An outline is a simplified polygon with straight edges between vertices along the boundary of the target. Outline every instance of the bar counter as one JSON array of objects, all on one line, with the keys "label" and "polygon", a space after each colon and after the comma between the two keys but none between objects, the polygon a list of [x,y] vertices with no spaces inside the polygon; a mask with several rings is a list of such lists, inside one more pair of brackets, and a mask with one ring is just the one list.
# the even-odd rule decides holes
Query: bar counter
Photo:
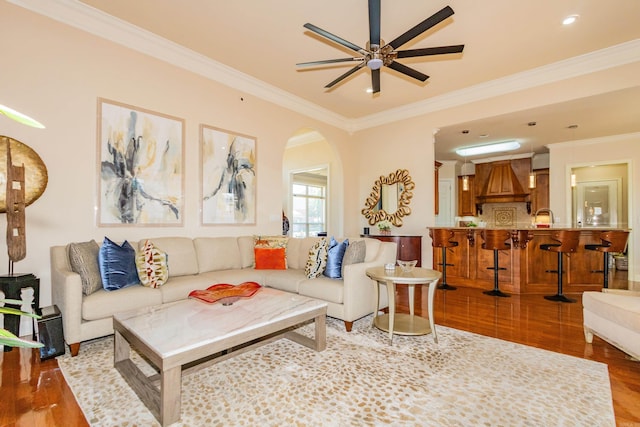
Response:
[{"label": "bar counter", "polygon": [[[564,258],[564,266],[563,289],[565,294],[575,294],[590,290],[599,291],[603,286],[603,253],[584,249],[584,244],[601,244],[600,233],[607,230],[629,230],[621,228],[574,228],[553,226],[553,228],[522,228],[494,227],[509,230],[511,234],[511,250],[499,251],[499,266],[507,269],[499,271],[499,286],[502,291],[513,294],[535,294],[554,295],[557,290],[557,254],[539,249],[541,244],[558,243],[550,237],[555,232],[561,230],[575,230],[580,231],[578,251]],[[458,242],[458,246],[447,248],[447,282],[453,286],[457,285],[489,290],[493,288],[493,270],[487,268],[493,266],[493,251],[482,248],[483,240],[480,233],[486,228],[470,227],[430,227],[430,229],[443,228],[453,231],[454,235],[451,240]],[[433,255],[433,268],[442,272],[442,257],[441,250],[434,248]]]}]

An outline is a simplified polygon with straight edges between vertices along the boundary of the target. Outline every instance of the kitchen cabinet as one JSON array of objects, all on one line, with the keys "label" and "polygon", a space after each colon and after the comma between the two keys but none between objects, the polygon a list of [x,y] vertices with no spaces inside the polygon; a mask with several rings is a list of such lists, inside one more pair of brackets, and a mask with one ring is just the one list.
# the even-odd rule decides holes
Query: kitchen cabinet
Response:
[{"label": "kitchen cabinet", "polygon": [[434,211],[435,215],[439,215],[439,169],[442,165],[442,163],[437,161],[435,161],[434,182],[435,182],[434,187]]},{"label": "kitchen cabinet", "polygon": [[476,207],[475,182],[475,177],[472,175],[468,176],[469,182],[469,188],[467,191],[463,191],[463,177],[458,177],[458,216],[476,216]]},{"label": "kitchen cabinet", "polygon": [[538,169],[534,171],[536,178],[536,188],[529,190],[531,191],[532,213],[534,213],[538,210],[542,208],[549,208],[549,169]]}]

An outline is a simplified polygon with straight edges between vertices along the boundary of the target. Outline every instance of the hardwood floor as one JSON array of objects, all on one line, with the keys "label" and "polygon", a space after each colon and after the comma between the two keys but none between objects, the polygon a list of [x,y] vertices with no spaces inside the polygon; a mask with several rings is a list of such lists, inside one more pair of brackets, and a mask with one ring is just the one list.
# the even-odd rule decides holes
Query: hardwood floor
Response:
[{"label": "hardwood floor", "polygon": [[[640,362],[634,361],[613,346],[596,337],[593,344],[585,344],[582,326],[582,309],[580,296],[576,295],[578,302],[572,304],[558,303],[545,300],[539,295],[513,296],[509,298],[501,298],[484,295],[479,289],[459,288],[454,291],[436,291],[435,314],[437,324],[605,363],[609,366],[609,370],[615,415],[618,427],[640,427]],[[0,353],[0,368],[2,372],[0,394],[0,426],[88,426],[55,360],[40,361],[37,352],[25,349],[14,349],[10,352]],[[406,294],[399,292],[399,311],[407,311]],[[421,307],[426,307],[426,291],[416,309],[419,314]]]}]

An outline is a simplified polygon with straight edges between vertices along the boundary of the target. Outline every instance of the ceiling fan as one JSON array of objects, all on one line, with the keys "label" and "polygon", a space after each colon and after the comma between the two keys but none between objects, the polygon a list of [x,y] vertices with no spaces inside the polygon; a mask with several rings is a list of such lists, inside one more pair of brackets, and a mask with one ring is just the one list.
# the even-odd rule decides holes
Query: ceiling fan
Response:
[{"label": "ceiling fan", "polygon": [[354,51],[362,56],[356,57],[333,59],[300,63],[295,65],[305,67],[344,62],[358,62],[360,63],[325,86],[328,90],[366,65],[371,71],[373,93],[380,93],[380,67],[385,66],[422,82],[426,81],[430,77],[395,60],[399,58],[405,58],[457,53],[461,53],[465,45],[458,45],[402,50],[395,50],[454,14],[453,8],[447,6],[396,38],[387,44],[380,38],[380,23],[381,19],[380,0],[369,0],[369,28],[370,36],[365,49],[309,23],[304,24],[304,27],[328,39]]}]

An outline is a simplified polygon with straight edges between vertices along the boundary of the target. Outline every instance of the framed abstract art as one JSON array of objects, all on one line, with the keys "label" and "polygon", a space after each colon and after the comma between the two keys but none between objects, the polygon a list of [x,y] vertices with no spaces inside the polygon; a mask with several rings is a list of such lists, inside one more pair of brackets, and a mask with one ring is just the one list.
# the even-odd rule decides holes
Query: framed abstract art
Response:
[{"label": "framed abstract art", "polygon": [[201,137],[201,212],[203,225],[230,224],[255,224],[256,218],[256,186],[257,182],[256,167],[256,138],[205,125],[200,125]]},{"label": "framed abstract art", "polygon": [[146,226],[183,226],[184,120],[174,117],[100,98],[98,98],[98,211],[98,224],[105,226],[125,225]]}]

